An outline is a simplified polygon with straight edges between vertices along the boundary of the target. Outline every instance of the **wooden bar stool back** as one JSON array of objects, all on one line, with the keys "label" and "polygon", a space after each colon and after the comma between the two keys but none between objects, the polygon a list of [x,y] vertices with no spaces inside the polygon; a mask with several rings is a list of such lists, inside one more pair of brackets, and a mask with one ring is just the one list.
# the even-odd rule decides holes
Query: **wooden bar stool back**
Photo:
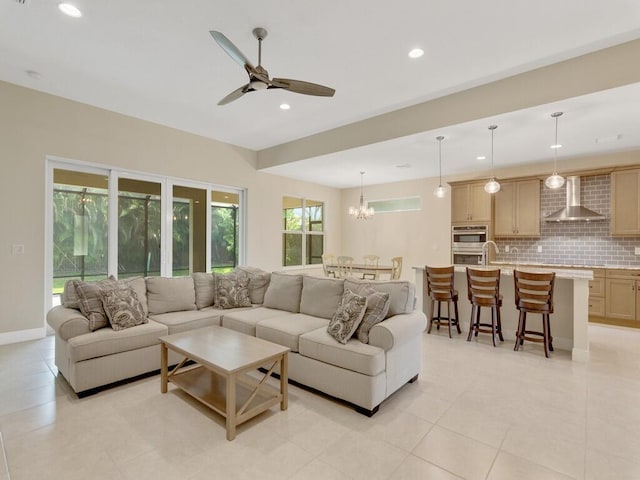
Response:
[{"label": "wooden bar stool back", "polygon": [[[496,347],[496,335],[500,341],[504,341],[501,322],[500,308],[502,305],[502,297],[500,294],[500,269],[486,270],[475,269],[467,267],[466,271],[468,291],[468,298],[472,306],[468,337],[466,341],[471,341],[472,335],[478,336],[478,333],[492,333],[492,338],[493,346]],[[481,322],[481,307],[487,307],[491,309],[491,323]]]},{"label": "wooden bar stool back", "polygon": [[[549,351],[553,351],[553,339],[551,333],[549,314],[553,313],[553,295],[555,276],[555,272],[541,273],[525,272],[514,269],[514,282],[515,304],[520,313],[515,345],[513,350],[518,351],[525,340],[544,344],[545,357],[549,358]],[[538,331],[527,330],[526,320],[527,313],[542,314],[542,332]]]},{"label": "wooden bar stool back", "polygon": [[[425,284],[427,288],[427,294],[430,299],[431,305],[427,333],[431,333],[432,325],[436,324],[438,331],[441,325],[447,325],[449,337],[451,338],[451,327],[455,325],[458,333],[461,333],[459,324],[458,305],[458,291],[454,289],[454,267],[425,267]],[[446,302],[447,306],[447,316],[442,318],[441,308],[442,302]],[[454,307],[455,318],[451,318],[451,303]],[[436,313],[436,301],[437,303],[437,316]]]}]

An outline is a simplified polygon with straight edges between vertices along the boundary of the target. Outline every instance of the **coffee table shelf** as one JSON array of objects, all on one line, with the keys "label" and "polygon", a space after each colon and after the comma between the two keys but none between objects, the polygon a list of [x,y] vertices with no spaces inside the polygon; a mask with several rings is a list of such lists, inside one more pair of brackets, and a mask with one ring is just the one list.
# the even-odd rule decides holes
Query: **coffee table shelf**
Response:
[{"label": "coffee table shelf", "polygon": [[[236,433],[236,426],[280,403],[281,410],[286,410],[288,406],[288,356],[289,348],[218,326],[214,326],[161,337],[161,393],[168,392],[168,383],[172,383],[205,405],[226,418],[227,440],[234,440]],[[168,369],[168,350],[175,351],[185,357],[170,373]],[[266,383],[278,366],[281,381],[279,390]],[[249,377],[248,372],[257,372],[257,367],[265,367],[268,371],[260,378]],[[191,365],[187,362],[192,361],[196,363]]]}]

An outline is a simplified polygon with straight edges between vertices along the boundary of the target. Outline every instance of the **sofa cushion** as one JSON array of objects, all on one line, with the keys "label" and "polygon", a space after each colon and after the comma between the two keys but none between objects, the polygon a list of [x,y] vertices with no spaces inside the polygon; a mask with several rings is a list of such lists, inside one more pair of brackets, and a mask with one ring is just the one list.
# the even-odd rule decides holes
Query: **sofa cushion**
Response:
[{"label": "sofa cushion", "polygon": [[79,308],[81,312],[89,321],[89,327],[92,331],[109,325],[108,319],[103,307],[100,291],[104,288],[115,288],[117,284],[115,278],[111,277],[110,278],[94,282],[86,282],[78,280],[74,281],[75,288],[77,293]]},{"label": "sofa cushion", "polygon": [[336,366],[367,375],[374,376],[385,370],[385,354],[382,348],[366,344],[354,339],[349,340],[346,344],[339,344],[325,329],[320,328],[300,336],[299,343],[299,353],[304,356]]},{"label": "sofa cushion", "polygon": [[366,287],[368,286],[379,292],[389,293],[390,297],[390,304],[386,317],[406,313],[410,313],[414,310],[415,300],[415,286],[412,282],[395,280],[385,281],[366,281],[354,279],[347,279],[345,282],[345,289],[349,289],[361,295],[366,295]]},{"label": "sofa cushion", "polygon": [[221,324],[222,311],[212,307],[208,307],[203,309],[177,312],[173,312],[151,315],[150,318],[159,323],[165,325],[168,329],[169,334],[171,334],[204,327],[216,325],[217,326]]},{"label": "sofa cushion", "polygon": [[301,294],[300,309],[300,313],[302,313],[328,319],[331,319],[338,307],[344,292],[344,280],[335,278],[303,276],[303,286]]},{"label": "sofa cushion", "polygon": [[121,330],[145,323],[147,322],[147,318],[135,291],[131,286],[124,288],[118,288],[101,290],[101,296],[102,304],[111,326],[115,330]]},{"label": "sofa cushion", "polygon": [[294,315],[277,316],[260,321],[256,326],[256,337],[276,343],[290,348],[292,352],[298,352],[298,338],[302,335],[318,328],[326,327],[329,321],[328,320],[303,314],[292,314]]},{"label": "sofa cushion", "polygon": [[303,276],[295,274],[284,274],[275,272],[271,274],[271,279],[268,287],[265,293],[263,306],[276,309],[297,313],[300,311],[300,301],[303,282]]},{"label": "sofa cushion", "polygon": [[156,314],[181,311],[196,309],[194,279],[190,277],[175,277],[171,278],[163,277],[147,277],[146,279],[149,314]]},{"label": "sofa cushion", "polygon": [[358,295],[347,289],[343,293],[341,301],[327,328],[328,333],[334,338],[341,343],[346,344],[353,334],[362,320],[366,309],[366,304],[367,300],[366,296]]},{"label": "sofa cushion", "polygon": [[255,267],[245,266],[239,266],[234,270],[241,271],[247,274],[249,278],[249,296],[252,304],[263,304],[264,300],[264,296],[269,284],[271,275],[270,273]]},{"label": "sofa cushion", "polygon": [[77,293],[75,285],[75,280],[67,280],[64,285],[63,290],[61,297],[61,305],[65,307],[79,310],[79,302]]},{"label": "sofa cushion", "polygon": [[110,328],[102,328],[87,334],[76,336],[68,340],[69,357],[72,362],[76,362],[85,360],[137,349],[159,344],[158,338],[168,334],[167,327],[151,320],[147,323],[123,330],[117,331]]},{"label": "sofa cushion", "polygon": [[222,326],[243,333],[256,337],[256,326],[260,321],[277,316],[281,317],[294,314],[290,312],[263,307],[228,310],[224,312],[222,320]]},{"label": "sofa cushion", "polygon": [[248,286],[249,282],[249,277],[243,272],[233,272],[225,274],[215,274],[215,307],[225,309],[244,307],[250,307],[251,305]]},{"label": "sofa cushion", "polygon": [[192,276],[194,280],[195,295],[196,301],[196,307],[200,309],[214,305],[215,293],[215,281],[214,274],[203,272],[193,272]]},{"label": "sofa cushion", "polygon": [[354,335],[359,340],[364,343],[369,343],[369,332],[373,326],[385,319],[390,305],[390,297],[389,293],[377,292],[370,288],[366,293],[367,299],[367,303],[364,316],[357,329]]}]

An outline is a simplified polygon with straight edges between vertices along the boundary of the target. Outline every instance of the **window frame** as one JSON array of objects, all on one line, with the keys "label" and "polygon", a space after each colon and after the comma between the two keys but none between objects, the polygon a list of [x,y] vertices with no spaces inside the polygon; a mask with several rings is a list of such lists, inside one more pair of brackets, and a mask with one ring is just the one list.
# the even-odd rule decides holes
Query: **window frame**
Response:
[{"label": "window frame", "polygon": [[[281,208],[282,214],[282,254],[281,263],[283,268],[288,269],[296,269],[313,267],[321,265],[322,261],[321,257],[326,245],[326,202],[323,200],[317,200],[297,195],[289,195],[285,194],[282,198],[282,204]],[[286,220],[284,202],[286,198],[300,200],[301,204],[301,228],[298,230],[286,230]],[[301,253],[300,251],[301,264],[291,265],[285,265],[286,261],[285,235],[301,235]],[[307,246],[308,242],[312,236],[318,236],[322,238],[322,252],[319,259],[319,263],[307,263]],[[322,208],[322,230],[318,231],[308,229],[307,213],[307,209],[319,204]],[[307,205],[307,202],[314,202],[314,205]]]}]

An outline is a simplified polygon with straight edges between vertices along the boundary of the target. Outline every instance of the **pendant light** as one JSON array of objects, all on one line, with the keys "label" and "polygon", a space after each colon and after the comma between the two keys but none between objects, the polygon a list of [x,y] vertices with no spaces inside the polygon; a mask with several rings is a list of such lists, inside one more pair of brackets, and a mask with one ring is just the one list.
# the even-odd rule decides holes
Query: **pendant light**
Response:
[{"label": "pendant light", "polygon": [[487,128],[491,131],[491,160],[492,176],[490,180],[485,184],[484,189],[487,193],[493,194],[498,192],[500,189],[500,185],[493,174],[494,166],[494,132],[498,125],[492,125]]},{"label": "pendant light", "polygon": [[373,207],[366,208],[364,203],[363,188],[363,176],[365,172],[360,172],[361,178],[361,191],[359,205],[358,207],[349,207],[349,215],[357,219],[361,219],[366,220],[374,216],[375,212]]},{"label": "pendant light", "polygon": [[435,138],[439,141],[439,185],[434,191],[434,195],[439,198],[444,198],[447,192],[446,188],[442,186],[442,170],[441,147],[441,143],[445,136],[439,136]]},{"label": "pendant light", "polygon": [[550,117],[555,118],[555,142],[551,147],[554,151],[554,167],[553,174],[546,179],[545,182],[546,187],[552,189],[556,189],[561,187],[564,185],[565,179],[557,173],[557,150],[563,146],[558,143],[558,119],[564,112],[556,112],[550,115],[552,116]]}]

